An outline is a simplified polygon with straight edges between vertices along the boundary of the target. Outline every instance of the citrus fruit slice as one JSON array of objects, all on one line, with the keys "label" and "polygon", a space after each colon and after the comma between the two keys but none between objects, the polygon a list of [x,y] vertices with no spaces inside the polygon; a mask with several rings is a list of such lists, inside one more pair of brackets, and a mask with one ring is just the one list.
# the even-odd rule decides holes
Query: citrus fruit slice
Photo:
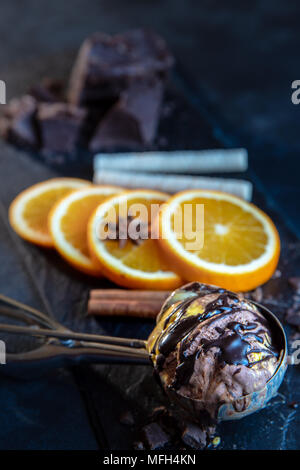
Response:
[{"label": "citrus fruit slice", "polygon": [[98,207],[93,214],[89,222],[88,233],[89,247],[91,252],[97,259],[105,276],[117,284],[125,287],[166,290],[178,287],[182,282],[179,276],[168,269],[161,256],[157,239],[153,239],[153,234],[149,232],[155,227],[155,221],[159,207],[168,199],[169,195],[158,191],[146,190],[135,190],[125,192],[109,199]]},{"label": "citrus fruit slice", "polygon": [[14,200],[11,204],[9,210],[9,218],[12,228],[23,238],[31,242],[42,246],[49,247],[53,246],[52,238],[48,230],[48,214],[55,203],[70,192],[91,184],[89,181],[73,178],[57,178],[47,180],[41,183],[36,184],[21,192]]},{"label": "citrus fruit slice", "polygon": [[280,250],[280,241],[278,233],[271,219],[263,212],[254,205],[230,194],[220,192],[200,190],[182,191],[171,197],[163,208],[159,216],[160,238],[159,242],[169,266],[189,281],[199,281],[220,286],[235,291],[245,291],[250,290],[267,281],[272,275],[277,266]]},{"label": "citrus fruit slice", "polygon": [[97,261],[91,258],[89,254],[87,239],[87,227],[89,218],[99,204],[103,202],[109,197],[121,192],[121,188],[110,186],[88,186],[88,187],[75,191],[60,200],[52,209],[49,215],[49,228],[53,241],[55,247],[66,260],[75,267],[88,274],[97,276],[101,275],[101,269]]}]

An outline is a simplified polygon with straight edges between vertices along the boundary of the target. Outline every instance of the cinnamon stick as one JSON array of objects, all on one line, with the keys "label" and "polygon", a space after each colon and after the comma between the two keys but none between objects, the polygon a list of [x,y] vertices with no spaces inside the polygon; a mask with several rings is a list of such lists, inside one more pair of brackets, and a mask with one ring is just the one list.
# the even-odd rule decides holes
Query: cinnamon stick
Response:
[{"label": "cinnamon stick", "polygon": [[116,300],[110,299],[104,299],[90,298],[88,305],[88,315],[109,316],[127,316],[143,318],[155,318],[159,312],[163,302],[155,300],[152,301],[148,300],[144,301],[138,300],[132,300],[120,299]]}]

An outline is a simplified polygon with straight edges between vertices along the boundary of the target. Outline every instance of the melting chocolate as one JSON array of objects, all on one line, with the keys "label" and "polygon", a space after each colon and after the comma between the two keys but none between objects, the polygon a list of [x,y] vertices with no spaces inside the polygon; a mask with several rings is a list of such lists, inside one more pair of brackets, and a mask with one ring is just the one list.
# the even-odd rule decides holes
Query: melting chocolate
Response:
[{"label": "melting chocolate", "polygon": [[263,338],[252,332],[243,334],[244,331],[255,329],[258,325],[254,323],[246,325],[236,322],[231,322],[225,327],[234,332],[232,334],[224,335],[225,330],[221,331],[218,339],[210,341],[204,340],[202,342],[203,348],[205,352],[214,347],[218,347],[220,351],[218,355],[219,363],[224,364],[243,365],[248,367],[252,365],[248,359],[248,355],[252,353],[259,353],[266,352],[270,355],[278,355],[269,348],[251,349],[250,343],[246,340],[249,336],[255,338],[258,342],[263,343]]},{"label": "melting chocolate", "polygon": [[195,360],[197,355],[197,353],[195,353],[188,356],[183,360],[179,364],[176,369],[174,381],[173,380],[172,386],[175,390],[179,388],[180,388],[181,385],[185,385],[188,384],[194,369]]},{"label": "melting chocolate", "polygon": [[[209,286],[201,286],[198,291],[194,290],[193,291],[198,293],[197,297],[194,297],[187,299],[175,307],[175,308],[166,319],[164,325],[164,331],[160,337],[157,340],[152,351],[155,352],[157,346],[159,352],[165,356],[175,349],[176,345],[192,331],[198,324],[207,319],[220,314],[226,315],[232,312],[233,308],[228,301],[230,299],[237,303],[239,301],[236,295],[227,291]],[[201,298],[209,294],[213,294],[218,293],[220,294],[218,298],[207,305],[204,312],[186,318],[182,318],[190,305],[197,298]],[[177,318],[171,327],[166,330],[168,323],[175,314],[177,314]]]},{"label": "melting chocolate", "polygon": [[179,321],[174,323],[170,328],[167,335],[163,335],[159,344],[159,352],[165,356],[166,356],[173,350],[174,350],[179,341],[189,333],[196,327],[199,322],[199,316],[192,316],[190,317],[184,318]]}]

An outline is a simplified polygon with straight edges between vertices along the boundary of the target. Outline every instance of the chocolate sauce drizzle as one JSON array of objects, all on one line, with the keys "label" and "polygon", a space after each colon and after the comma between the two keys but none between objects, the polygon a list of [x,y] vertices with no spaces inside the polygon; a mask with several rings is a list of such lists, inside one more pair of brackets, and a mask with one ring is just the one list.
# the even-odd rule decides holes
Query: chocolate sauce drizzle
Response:
[{"label": "chocolate sauce drizzle", "polygon": [[[175,377],[171,387],[177,389],[184,385],[188,384],[193,373],[195,360],[202,350],[207,351],[214,347],[219,348],[218,361],[222,368],[227,364],[242,365],[250,367],[277,354],[273,348],[265,345],[260,348],[252,349],[250,344],[246,339],[250,337],[263,344],[264,340],[259,334],[266,332],[262,328],[257,332],[251,331],[257,329],[258,323],[244,324],[236,322],[231,322],[225,326],[227,331],[231,329],[232,333],[224,334],[225,330],[216,327],[216,331],[220,334],[219,338],[211,341],[203,339],[201,344],[202,348],[191,355],[186,353],[194,335],[190,333],[201,323],[205,321],[208,325],[241,309],[240,302],[237,295],[229,291],[210,286],[194,283],[187,286],[185,290],[198,294],[183,301],[173,309],[164,322],[164,330],[155,342],[152,353],[159,352],[156,363],[157,370],[161,370],[167,357],[176,347],[180,342],[179,355],[179,364],[176,368]],[[206,305],[204,312],[199,314],[183,318],[190,304],[198,298],[209,294],[219,294],[217,298]],[[258,361],[250,363],[247,356],[252,353],[266,353],[264,357]],[[251,311],[260,323],[267,326],[267,321],[251,309]],[[168,327],[169,322],[176,314],[176,319],[172,325]]]}]

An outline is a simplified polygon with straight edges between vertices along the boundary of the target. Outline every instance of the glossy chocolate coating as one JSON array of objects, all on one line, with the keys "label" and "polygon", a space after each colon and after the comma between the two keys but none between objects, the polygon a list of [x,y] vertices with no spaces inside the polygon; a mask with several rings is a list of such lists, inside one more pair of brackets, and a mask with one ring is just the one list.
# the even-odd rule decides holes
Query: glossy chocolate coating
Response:
[{"label": "glossy chocolate coating", "polygon": [[[169,387],[178,390],[183,386],[187,388],[195,371],[195,361],[201,361],[208,352],[213,350],[214,366],[218,372],[227,365],[236,367],[232,371],[233,376],[239,374],[243,367],[259,369],[259,364],[272,359],[272,368],[278,357],[278,352],[272,343],[271,333],[267,321],[254,305],[247,301],[237,294],[214,286],[192,283],[174,293],[171,299],[166,302],[157,320],[157,326],[150,338],[148,344],[152,359],[157,371],[165,377],[171,359],[172,364],[170,376],[166,380]],[[176,366],[174,371],[174,363],[176,357]]]}]

